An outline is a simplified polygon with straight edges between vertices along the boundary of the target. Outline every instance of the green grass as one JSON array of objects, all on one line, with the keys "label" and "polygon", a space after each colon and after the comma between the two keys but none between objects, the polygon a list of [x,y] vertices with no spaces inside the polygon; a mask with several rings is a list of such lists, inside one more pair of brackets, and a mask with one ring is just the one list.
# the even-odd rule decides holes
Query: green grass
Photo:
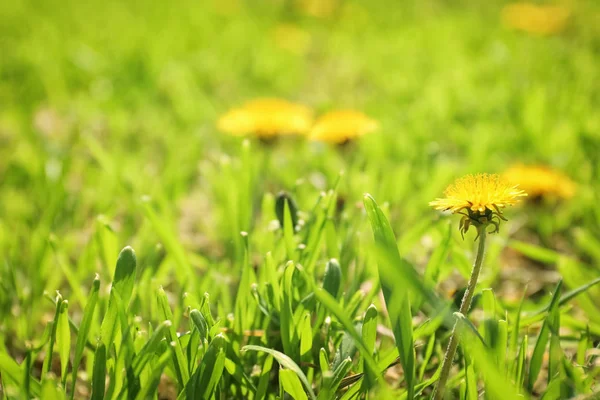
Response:
[{"label": "green grass", "polygon": [[[570,24],[562,34],[540,38],[504,28],[499,17],[504,2],[376,1],[345,0],[329,18],[309,17],[283,1],[77,2],[15,0],[0,4],[0,393],[5,399],[135,398],[292,398],[296,399],[429,398],[455,316],[452,292],[465,286],[474,256],[474,231],[461,238],[457,221],[427,207],[455,178],[467,173],[500,172],[513,163],[544,163],[562,171],[577,183],[577,195],[568,201],[528,204],[508,209],[499,234],[491,235],[472,313],[462,316],[461,344],[448,385],[448,399],[506,398],[563,399],[600,391],[598,353],[600,333],[600,223],[600,82],[598,4],[593,1],[573,1]],[[356,108],[381,122],[380,131],[340,148],[286,136],[272,143],[229,137],[215,130],[217,116],[247,100],[264,96],[284,97],[313,107],[318,114],[334,108]],[[311,37],[305,54],[278,47],[273,33],[281,23],[297,25]]]}]

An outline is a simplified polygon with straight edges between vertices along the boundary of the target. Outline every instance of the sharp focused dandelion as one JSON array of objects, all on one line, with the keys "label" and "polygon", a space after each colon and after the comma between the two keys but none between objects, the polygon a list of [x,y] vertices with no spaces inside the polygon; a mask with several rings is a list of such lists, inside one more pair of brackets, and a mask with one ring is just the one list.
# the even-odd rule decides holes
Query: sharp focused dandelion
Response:
[{"label": "sharp focused dandelion", "polygon": [[[500,220],[506,220],[502,213],[502,209],[509,205],[514,205],[523,197],[527,195],[523,190],[518,189],[516,185],[511,185],[498,174],[476,174],[463,177],[458,179],[445,190],[445,198],[438,198],[428,204],[434,208],[464,215],[461,219],[459,228],[462,236],[468,231],[471,225],[477,228],[477,238],[479,242],[476,258],[467,287],[461,302],[459,313],[464,316],[469,311],[481,269],[485,250],[485,244],[488,224],[494,225],[495,229],[493,232],[499,232]],[[441,400],[445,395],[445,387],[459,342],[457,329],[458,320],[453,329],[442,364],[440,378],[437,384],[434,399]]]},{"label": "sharp focused dandelion", "polygon": [[493,174],[476,174],[463,177],[458,179],[444,191],[445,197],[432,201],[428,204],[438,210],[449,211],[463,215],[460,226],[461,233],[466,233],[471,225],[478,226],[492,224],[499,230],[499,221],[505,219],[501,210],[507,206],[516,204],[522,197],[527,196],[526,192],[520,189],[515,185],[509,183],[499,175]]}]

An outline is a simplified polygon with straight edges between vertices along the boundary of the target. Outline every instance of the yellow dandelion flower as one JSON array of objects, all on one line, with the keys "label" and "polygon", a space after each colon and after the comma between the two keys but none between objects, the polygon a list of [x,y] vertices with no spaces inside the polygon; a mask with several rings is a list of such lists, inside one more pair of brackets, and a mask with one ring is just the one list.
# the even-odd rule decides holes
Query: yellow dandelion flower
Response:
[{"label": "yellow dandelion flower", "polygon": [[312,41],[310,33],[293,24],[282,23],[276,26],[272,33],[273,40],[276,46],[282,49],[298,55],[306,54],[310,48],[311,42]]},{"label": "yellow dandelion flower", "polygon": [[574,196],[576,189],[576,184],[565,175],[546,166],[540,165],[514,165],[504,172],[504,178],[509,182],[513,184],[518,184],[520,188],[527,192],[529,196],[533,198],[548,197],[555,197],[567,199]]},{"label": "yellow dandelion flower", "polygon": [[281,99],[271,98],[262,98],[250,101],[241,107],[230,110],[219,119],[217,123],[218,129],[229,134],[241,136],[251,134],[261,138],[268,138],[280,135],[301,134],[308,132],[313,121],[312,112],[308,107]]},{"label": "yellow dandelion flower", "polygon": [[502,11],[502,19],[504,24],[511,28],[529,33],[540,35],[548,35],[561,32],[566,26],[570,15],[569,9],[559,5],[540,5],[524,2],[510,4],[504,7]]},{"label": "yellow dandelion flower", "polygon": [[296,7],[304,13],[304,14],[319,18],[326,18],[332,16],[339,6],[339,0],[296,0]]},{"label": "yellow dandelion flower", "polygon": [[470,225],[481,226],[494,225],[498,231],[500,219],[504,219],[501,211],[505,206],[516,204],[522,196],[528,196],[524,191],[509,183],[503,178],[496,174],[479,174],[475,175],[468,175],[458,179],[444,191],[445,198],[439,198],[429,203],[430,206],[438,210],[449,210],[453,213],[459,213],[463,215],[460,225],[460,230],[463,234],[469,229]]},{"label": "yellow dandelion flower", "polygon": [[322,141],[333,143],[343,143],[347,141],[378,130],[379,125],[377,121],[370,118],[361,112],[350,110],[339,110],[330,112],[324,115],[317,120],[309,136],[311,140]]},{"label": "yellow dandelion flower", "polygon": [[241,0],[213,0],[212,3],[213,9],[219,14],[227,16],[238,15],[242,10],[243,6]]}]

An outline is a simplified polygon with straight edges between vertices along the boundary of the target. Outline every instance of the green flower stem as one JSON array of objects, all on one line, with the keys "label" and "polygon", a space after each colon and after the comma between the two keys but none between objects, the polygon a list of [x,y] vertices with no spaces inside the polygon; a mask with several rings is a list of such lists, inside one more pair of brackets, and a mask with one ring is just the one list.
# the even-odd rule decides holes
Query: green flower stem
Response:
[{"label": "green flower stem", "polygon": [[[463,296],[459,312],[466,316],[470,308],[475,289],[481,269],[483,259],[485,250],[486,234],[487,225],[484,224],[477,227],[479,236],[478,250],[466,291]],[[438,383],[434,393],[433,400],[439,400],[443,399],[445,392],[445,387],[457,348],[459,340],[457,331],[459,322],[456,320],[449,342],[442,365],[442,369]]]}]

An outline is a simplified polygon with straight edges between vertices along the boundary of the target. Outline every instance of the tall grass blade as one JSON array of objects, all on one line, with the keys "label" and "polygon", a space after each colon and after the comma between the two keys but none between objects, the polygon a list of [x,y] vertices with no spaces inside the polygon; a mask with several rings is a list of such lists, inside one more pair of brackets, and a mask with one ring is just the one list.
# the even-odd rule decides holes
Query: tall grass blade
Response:
[{"label": "tall grass blade", "polygon": [[550,302],[548,315],[544,321],[536,342],[530,361],[527,388],[531,392],[542,368],[543,359],[550,332],[550,326],[552,323],[551,317],[554,313],[559,304],[559,296],[562,285],[562,281],[559,281],[554,292]]},{"label": "tall grass blade", "polygon": [[105,392],[106,370],[107,355],[106,354],[106,347],[104,343],[100,343],[97,348],[95,354],[94,359],[92,381],[92,391],[91,400],[100,400],[104,399]]},{"label": "tall grass blade", "polygon": [[[187,362],[185,358],[181,343],[177,335],[176,329],[172,324],[168,324],[168,329],[166,329],[166,335],[167,339],[173,346],[173,361],[177,377],[180,387],[184,388],[190,378],[189,374]],[[163,288],[161,286],[158,290],[157,295],[159,314],[164,321],[172,321],[173,317],[167,296]]]},{"label": "tall grass blade", "polygon": [[[73,385],[75,385],[78,371],[88,339],[98,299],[100,284],[100,280],[98,275],[95,276],[87,303],[83,312],[83,316],[77,335],[75,350],[72,367],[72,379]],[[75,390],[72,390],[71,395],[71,399],[73,399],[75,395]]]},{"label": "tall grass blade", "polygon": [[[404,370],[408,393],[408,398],[413,398],[416,373],[412,325],[412,314],[409,301],[409,294],[405,285],[393,283],[381,265],[388,261],[378,258],[380,281],[389,315],[392,323],[392,328],[400,356],[400,360]],[[376,243],[387,250],[392,257],[394,266],[401,266],[403,262],[398,251],[395,237],[387,219],[373,198],[369,195],[364,195],[364,202],[374,235]],[[397,271],[400,275],[403,271]],[[395,282],[401,282],[400,278]]]},{"label": "tall grass blade", "polygon": [[63,300],[60,309],[57,327],[57,334],[56,336],[59,353],[59,357],[61,365],[61,383],[66,389],[67,371],[69,363],[71,344],[71,339],[68,315],[68,300]]}]

